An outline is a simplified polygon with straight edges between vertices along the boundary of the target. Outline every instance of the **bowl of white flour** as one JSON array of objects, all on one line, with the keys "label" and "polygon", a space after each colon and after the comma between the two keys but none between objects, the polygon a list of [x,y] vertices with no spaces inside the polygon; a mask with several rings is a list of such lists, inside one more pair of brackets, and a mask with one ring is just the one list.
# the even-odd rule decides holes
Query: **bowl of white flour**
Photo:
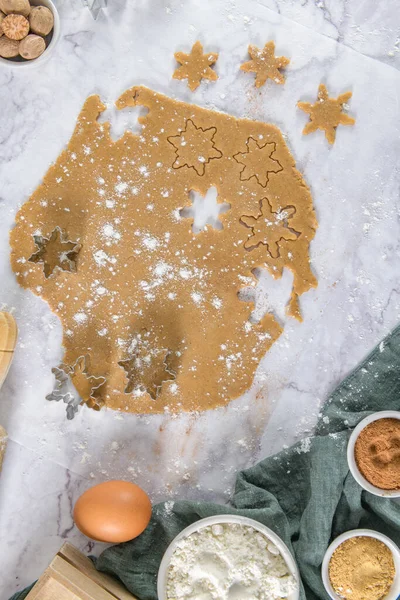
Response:
[{"label": "bowl of white flour", "polygon": [[282,540],[270,529],[258,522],[244,517],[231,515],[219,515],[200,520],[183,530],[173,541],[168,548],[163,558],[159,569],[157,586],[159,600],[251,600],[299,600],[299,574],[296,563],[289,550]]}]

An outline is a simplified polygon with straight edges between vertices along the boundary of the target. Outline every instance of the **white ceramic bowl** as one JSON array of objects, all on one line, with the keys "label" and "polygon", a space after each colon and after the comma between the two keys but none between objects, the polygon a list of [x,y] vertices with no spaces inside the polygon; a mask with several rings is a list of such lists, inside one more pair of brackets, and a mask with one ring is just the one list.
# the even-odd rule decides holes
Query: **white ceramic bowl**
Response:
[{"label": "white ceramic bowl", "polygon": [[391,539],[384,535],[372,530],[364,529],[357,529],[346,532],[335,539],[328,548],[322,564],[322,577],[325,588],[330,597],[334,600],[343,600],[341,596],[337,595],[331,585],[328,568],[331,557],[335,550],[345,541],[351,538],[364,536],[368,537],[372,537],[381,541],[391,550],[393,556],[395,567],[395,576],[394,581],[390,589],[389,593],[385,596],[384,600],[396,600],[400,594],[400,553],[399,549]]},{"label": "white ceramic bowl", "polygon": [[400,490],[384,490],[373,485],[368,481],[364,477],[359,470],[356,462],[354,453],[356,440],[361,431],[368,425],[374,421],[384,418],[389,418],[400,419],[400,412],[396,411],[382,411],[373,414],[362,420],[353,431],[350,437],[347,448],[347,459],[350,470],[354,478],[362,488],[371,493],[378,496],[395,498],[400,497]]},{"label": "white ceramic bowl", "polygon": [[232,524],[238,524],[252,527],[269,539],[279,550],[287,565],[289,572],[295,579],[297,583],[297,587],[295,591],[287,597],[287,600],[298,600],[300,596],[300,589],[299,585],[300,579],[299,572],[295,560],[287,547],[280,537],[267,527],[260,523],[252,519],[236,515],[217,515],[199,520],[182,531],[172,542],[167,549],[163,557],[158,574],[157,588],[158,600],[167,600],[166,589],[167,578],[170,561],[179,541],[208,526],[227,523]]},{"label": "white ceramic bowl", "polygon": [[25,60],[21,58],[9,59],[0,57],[0,66],[2,66],[14,69],[29,68],[38,67],[48,60],[53,53],[56,46],[59,40],[60,34],[60,20],[58,11],[52,0],[30,0],[31,6],[40,5],[45,6],[52,11],[54,18],[54,27],[52,32],[45,38],[48,45],[42,55],[35,59],[31,60]]}]

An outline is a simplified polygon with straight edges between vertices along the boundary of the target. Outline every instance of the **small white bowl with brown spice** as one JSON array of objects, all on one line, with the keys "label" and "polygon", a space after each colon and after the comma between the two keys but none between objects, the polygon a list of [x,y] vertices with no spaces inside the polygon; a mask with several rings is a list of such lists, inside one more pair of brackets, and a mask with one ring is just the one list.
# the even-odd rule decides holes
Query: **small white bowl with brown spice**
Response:
[{"label": "small white bowl with brown spice", "polygon": [[[42,33],[36,33],[35,27],[30,24],[30,30],[26,36],[19,40],[15,40],[15,45],[24,43],[25,49],[25,53],[28,57],[31,51],[35,52],[35,47],[45,44],[45,48],[40,55],[30,60],[24,59],[19,53],[15,56],[10,56],[6,57],[0,56],[0,66],[16,69],[38,67],[48,60],[53,53],[60,36],[60,19],[57,9],[52,0],[28,0],[32,9],[36,9],[43,6],[46,10],[42,12],[49,11],[53,17],[51,31],[45,35],[46,28]],[[0,18],[4,23],[7,17],[23,17],[19,22],[14,24],[17,26],[24,27],[24,22],[29,21],[31,15],[27,15],[23,5],[27,0],[21,0],[21,4],[22,8],[16,12],[9,12],[5,14],[0,14]],[[36,11],[36,22],[41,26],[45,26],[45,19]],[[4,5],[8,3],[14,6],[12,3],[19,0],[0,0],[0,4]],[[3,33],[0,37],[0,44],[3,44],[7,36]],[[48,12],[46,16],[50,17]],[[26,32],[21,32],[22,35]]]},{"label": "small white bowl with brown spice", "polygon": [[361,600],[396,600],[400,594],[400,550],[391,539],[376,531],[365,529],[356,529],[344,533],[336,538],[328,548],[323,561],[321,571],[324,587],[332,600]]},{"label": "small white bowl with brown spice", "polygon": [[[350,437],[347,448],[347,457],[349,468],[354,478],[363,489],[377,496],[396,498],[400,497],[400,437],[400,411],[381,411],[372,414],[361,421],[355,428]],[[398,480],[390,482],[394,473],[398,473]],[[399,421],[398,427],[396,421]]]}]

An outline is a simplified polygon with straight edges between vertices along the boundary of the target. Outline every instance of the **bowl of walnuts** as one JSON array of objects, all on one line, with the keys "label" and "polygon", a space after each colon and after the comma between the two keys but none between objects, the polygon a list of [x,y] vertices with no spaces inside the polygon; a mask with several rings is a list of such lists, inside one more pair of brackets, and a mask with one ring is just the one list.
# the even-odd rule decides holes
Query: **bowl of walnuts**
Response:
[{"label": "bowl of walnuts", "polygon": [[59,16],[55,6],[51,0],[0,0],[0,65],[20,68],[35,65],[42,63],[49,58],[59,38],[60,28]]}]

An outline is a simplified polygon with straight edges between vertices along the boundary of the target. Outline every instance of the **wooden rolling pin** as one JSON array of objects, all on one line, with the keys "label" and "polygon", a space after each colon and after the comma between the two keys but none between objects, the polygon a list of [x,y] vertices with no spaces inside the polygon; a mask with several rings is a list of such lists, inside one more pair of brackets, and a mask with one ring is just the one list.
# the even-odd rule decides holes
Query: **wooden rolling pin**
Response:
[{"label": "wooden rolling pin", "polygon": [[[4,312],[0,312],[0,389],[5,379],[11,364],[17,339],[17,328],[16,323],[11,314]],[[0,424],[0,472],[6,448],[7,438],[7,434],[4,428]]]}]

